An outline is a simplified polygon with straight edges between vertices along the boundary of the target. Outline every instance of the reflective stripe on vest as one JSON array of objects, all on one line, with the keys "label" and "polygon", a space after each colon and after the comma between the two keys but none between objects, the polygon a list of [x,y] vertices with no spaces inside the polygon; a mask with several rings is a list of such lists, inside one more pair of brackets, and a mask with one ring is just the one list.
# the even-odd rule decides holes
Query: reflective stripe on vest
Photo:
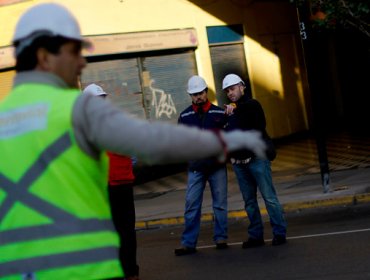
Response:
[{"label": "reflective stripe on vest", "polygon": [[[72,140],[70,132],[66,132],[45,148],[23,174],[16,183],[0,170],[0,188],[6,195],[4,199],[0,201],[0,226],[9,214],[14,209],[16,204],[20,204],[49,219],[51,223],[38,223],[12,228],[0,227],[0,277],[5,277],[13,275],[28,273],[37,273],[41,271],[68,268],[84,271],[86,265],[90,265],[105,267],[98,270],[102,278],[115,277],[122,275],[118,260],[118,236],[109,217],[103,217],[98,215],[85,218],[80,218],[48,200],[34,194],[29,190],[32,185],[43,176],[50,165],[57,161],[65,153],[76,147]],[[61,240],[76,237],[82,244],[76,244],[74,249],[69,247],[65,250],[60,250]],[[56,244],[57,250],[50,246],[50,252],[45,253],[40,245],[32,247],[34,243],[40,241]],[[16,247],[20,255],[9,254],[11,259],[6,259],[5,254],[12,246]],[[108,241],[103,240],[91,243],[99,234],[107,236]],[[32,248],[32,252],[24,254],[18,249],[23,246]],[[87,279],[95,278],[94,274],[82,276]],[[105,269],[107,273],[101,273]],[[2,146],[0,141],[0,152]],[[106,266],[107,262],[112,263]]]}]

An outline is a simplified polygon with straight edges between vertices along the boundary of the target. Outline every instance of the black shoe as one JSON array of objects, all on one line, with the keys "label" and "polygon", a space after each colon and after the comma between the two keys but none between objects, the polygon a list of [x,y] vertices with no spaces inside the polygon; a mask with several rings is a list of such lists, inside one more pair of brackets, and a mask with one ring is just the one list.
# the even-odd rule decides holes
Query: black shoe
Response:
[{"label": "black shoe", "polygon": [[259,239],[249,238],[247,241],[243,242],[242,247],[243,249],[250,248],[260,247],[265,245],[264,239]]},{"label": "black shoe", "polygon": [[219,250],[226,249],[228,248],[228,245],[226,241],[220,241],[222,242],[217,242],[216,245],[216,249],[221,249]]},{"label": "black shoe", "polygon": [[175,255],[177,256],[181,256],[186,255],[193,254],[197,252],[196,248],[190,247],[180,247],[182,248],[178,248],[174,250]]},{"label": "black shoe", "polygon": [[275,246],[281,245],[287,243],[286,237],[282,235],[278,235],[274,236],[274,237],[272,241],[272,245]]}]

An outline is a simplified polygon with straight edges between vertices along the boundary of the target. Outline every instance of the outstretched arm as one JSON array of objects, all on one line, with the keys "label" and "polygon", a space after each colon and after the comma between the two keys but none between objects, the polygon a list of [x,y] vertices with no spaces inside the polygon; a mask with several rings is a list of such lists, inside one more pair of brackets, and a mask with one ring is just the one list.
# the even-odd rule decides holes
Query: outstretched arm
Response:
[{"label": "outstretched arm", "polygon": [[133,117],[112,105],[109,101],[102,100],[92,96],[80,96],[76,103],[73,114],[74,129],[79,147],[92,156],[97,156],[101,150],[108,150],[116,153],[134,156],[138,157],[141,161],[153,164],[175,163],[186,162],[190,160],[199,159],[210,157],[222,157],[225,151],[230,152],[239,149],[251,148],[257,153],[264,149],[264,144],[259,135],[248,132],[234,132],[228,133],[224,132],[218,136],[214,132],[201,130],[193,127],[189,127],[181,125],[175,125],[162,122],[150,122]]}]

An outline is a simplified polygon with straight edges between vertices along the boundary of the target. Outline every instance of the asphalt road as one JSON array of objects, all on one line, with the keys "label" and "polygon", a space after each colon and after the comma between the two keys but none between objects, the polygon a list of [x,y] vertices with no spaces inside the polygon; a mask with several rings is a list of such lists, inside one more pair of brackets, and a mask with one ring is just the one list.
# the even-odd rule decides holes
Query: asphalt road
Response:
[{"label": "asphalt road", "polygon": [[246,220],[231,220],[229,224],[229,248],[225,250],[216,250],[213,245],[212,238],[212,224],[203,224],[198,243],[198,254],[176,257],[172,251],[180,244],[182,227],[169,227],[138,232],[138,258],[141,269],[140,280],[185,280],[210,279],[214,280],[229,279],[250,279],[255,280],[264,279],[268,280],[311,279],[319,280],[370,279],[370,205],[359,205],[348,208],[340,207],[308,210],[298,213],[291,213],[287,216],[288,224],[288,244],[276,247],[271,246],[271,229],[268,223],[265,224],[265,238],[267,242],[265,247],[250,249],[241,249],[241,242],[246,239],[246,229],[248,224]]}]

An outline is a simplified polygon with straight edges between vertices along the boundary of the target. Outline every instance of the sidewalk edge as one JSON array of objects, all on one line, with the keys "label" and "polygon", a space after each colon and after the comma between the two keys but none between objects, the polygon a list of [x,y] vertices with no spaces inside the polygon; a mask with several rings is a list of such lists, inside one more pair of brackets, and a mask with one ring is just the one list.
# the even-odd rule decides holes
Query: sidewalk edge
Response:
[{"label": "sidewalk edge", "polygon": [[[366,193],[362,194],[359,194],[343,196],[331,198],[307,201],[282,203],[282,206],[285,212],[291,212],[303,210],[308,209],[325,207],[340,206],[351,206],[370,202],[370,193]],[[184,217],[183,216],[179,217],[156,219],[144,221],[137,221],[135,225],[137,230],[153,229],[166,226],[183,225],[184,223]],[[228,219],[236,219],[248,217],[247,216],[244,209],[239,210],[228,211]],[[201,220],[203,222],[208,222],[213,220],[213,213],[207,213],[202,215]],[[261,215],[267,215],[266,207],[261,207]]]}]

